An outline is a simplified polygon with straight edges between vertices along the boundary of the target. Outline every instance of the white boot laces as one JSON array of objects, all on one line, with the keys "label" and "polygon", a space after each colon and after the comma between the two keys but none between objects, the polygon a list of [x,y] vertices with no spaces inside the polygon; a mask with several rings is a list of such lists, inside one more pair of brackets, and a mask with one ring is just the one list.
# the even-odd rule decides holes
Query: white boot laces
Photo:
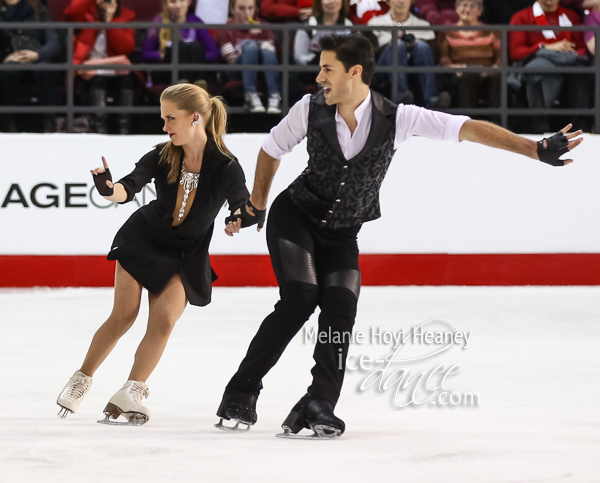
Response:
[{"label": "white boot laces", "polygon": [[142,398],[143,397],[149,398],[149,388],[145,384],[138,382],[133,382],[130,387],[131,389],[133,399],[141,406]]},{"label": "white boot laces", "polygon": [[72,384],[68,389],[66,396],[70,401],[76,401],[83,397],[89,388],[91,379],[80,375],[77,375]]}]

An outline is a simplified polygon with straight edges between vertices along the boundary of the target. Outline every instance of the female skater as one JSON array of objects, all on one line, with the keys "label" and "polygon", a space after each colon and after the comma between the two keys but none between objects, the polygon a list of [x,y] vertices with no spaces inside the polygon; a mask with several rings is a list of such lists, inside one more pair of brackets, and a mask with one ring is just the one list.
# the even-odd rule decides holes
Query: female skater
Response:
[{"label": "female skater", "polygon": [[128,424],[144,424],[149,420],[150,412],[142,403],[142,398],[149,395],[146,381],[159,361],[175,324],[183,312],[188,300],[192,305],[205,306],[210,302],[212,283],[216,277],[210,266],[208,247],[212,235],[214,219],[226,200],[233,214],[249,197],[242,168],[223,143],[227,117],[225,107],[218,98],[210,98],[205,90],[193,84],[179,84],[168,88],[161,94],[161,116],[164,120],[164,130],[172,138],[169,142],[158,145],[138,162],[133,172],[113,185],[108,165],[103,157],[104,167],[91,171],[99,193],[112,202],[127,203],[153,178],[158,199],[136,211],[117,233],[107,259],[116,260],[114,308],[111,315],[95,334],[82,366],[69,381],[57,400],[62,418],[75,412],[91,386],[94,373],[133,323],[138,314],[143,286],[149,293],[149,317],[147,331],[136,352],[133,367],[126,383],[110,400],[104,410],[105,423],[122,415],[128,419]]}]

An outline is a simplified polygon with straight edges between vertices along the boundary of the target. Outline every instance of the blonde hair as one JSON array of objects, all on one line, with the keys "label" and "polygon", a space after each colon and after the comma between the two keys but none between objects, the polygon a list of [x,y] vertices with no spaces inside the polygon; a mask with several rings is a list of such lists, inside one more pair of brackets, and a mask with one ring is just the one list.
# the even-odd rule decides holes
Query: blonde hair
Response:
[{"label": "blonde hair", "polygon": [[[206,120],[205,127],[208,138],[213,140],[221,153],[233,159],[233,156],[224,143],[223,136],[226,132],[227,118],[227,111],[221,97],[210,97],[205,89],[196,84],[180,83],[169,87],[162,92],[160,102],[171,102],[176,105],[177,109],[187,111],[190,115],[198,111],[202,120]],[[161,157],[160,163],[167,163],[170,167],[168,178],[168,183],[176,183],[180,168],[180,162],[183,152],[183,148],[169,141],[163,145],[160,153]]]},{"label": "blonde hair", "polygon": [[[169,28],[163,28],[159,30],[159,49],[162,54],[164,54],[166,49],[167,44],[172,41],[172,30]],[[167,24],[171,23],[167,0],[162,0],[161,23],[163,24]]]},{"label": "blonde hair", "polygon": [[[163,28],[159,30],[159,51],[164,54],[168,43],[172,41],[172,29],[168,28]],[[170,24],[171,22],[170,12],[168,6],[168,0],[162,0],[161,21],[162,24]]]}]

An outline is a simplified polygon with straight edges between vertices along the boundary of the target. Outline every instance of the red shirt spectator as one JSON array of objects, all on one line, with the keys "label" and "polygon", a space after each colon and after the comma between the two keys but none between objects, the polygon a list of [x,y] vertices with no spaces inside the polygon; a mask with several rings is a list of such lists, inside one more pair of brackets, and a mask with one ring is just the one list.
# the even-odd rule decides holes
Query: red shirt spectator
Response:
[{"label": "red shirt spectator", "polygon": [[[510,32],[509,39],[509,53],[513,61],[520,61],[536,51],[540,48],[540,44],[552,44],[559,41],[567,40],[575,44],[575,50],[578,55],[586,55],[587,51],[583,36],[583,32],[555,32],[555,38],[551,39],[546,38],[541,31],[529,31],[527,32]],[[552,12],[545,12],[545,17],[549,25],[559,26],[559,17],[562,11],[567,16],[573,25],[580,25],[581,22],[576,12],[572,10],[559,8],[559,10]],[[532,6],[518,12],[511,18],[511,25],[537,25]]]},{"label": "red shirt spectator", "polygon": [[366,24],[373,18],[386,14],[389,10],[389,6],[387,2],[383,0],[350,0],[350,12],[348,17],[353,24]]},{"label": "red shirt spectator", "polygon": [[456,0],[416,0],[415,4],[417,11],[417,15],[421,18],[428,21],[431,25],[452,25],[458,22],[459,18],[456,9]]},{"label": "red shirt spectator", "polygon": [[[129,55],[133,50],[135,46],[134,29],[106,29],[106,50],[108,56]],[[67,20],[78,22],[100,22],[96,0],[73,0],[64,11]],[[82,29],[75,35],[74,52],[74,64],[80,64],[87,59],[88,55],[94,46],[100,30],[96,29]],[[135,13],[131,10],[119,5],[115,17],[112,18],[111,23],[117,23],[129,22],[135,19]]]},{"label": "red shirt spectator", "polygon": [[260,11],[261,15],[272,22],[278,22],[299,21],[304,20],[312,15],[312,0],[263,0],[260,4]]}]

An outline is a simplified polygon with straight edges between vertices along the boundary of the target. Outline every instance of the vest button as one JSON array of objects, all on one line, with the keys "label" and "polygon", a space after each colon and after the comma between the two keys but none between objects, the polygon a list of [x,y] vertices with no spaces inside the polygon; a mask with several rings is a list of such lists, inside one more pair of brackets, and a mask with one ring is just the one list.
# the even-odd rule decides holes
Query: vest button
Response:
[{"label": "vest button", "polygon": [[321,220],[321,221],[324,225],[326,222],[326,220]]},{"label": "vest button", "polygon": [[341,182],[340,185],[340,186],[344,186],[345,184],[345,182]]},{"label": "vest button", "polygon": [[342,200],[338,199],[335,199],[337,200],[334,202],[338,203]]},{"label": "vest button", "polygon": [[348,167],[348,165],[344,165],[343,168],[343,169],[347,169]]},{"label": "vest button", "polygon": [[331,210],[329,210],[329,213],[331,214],[334,212]]}]

